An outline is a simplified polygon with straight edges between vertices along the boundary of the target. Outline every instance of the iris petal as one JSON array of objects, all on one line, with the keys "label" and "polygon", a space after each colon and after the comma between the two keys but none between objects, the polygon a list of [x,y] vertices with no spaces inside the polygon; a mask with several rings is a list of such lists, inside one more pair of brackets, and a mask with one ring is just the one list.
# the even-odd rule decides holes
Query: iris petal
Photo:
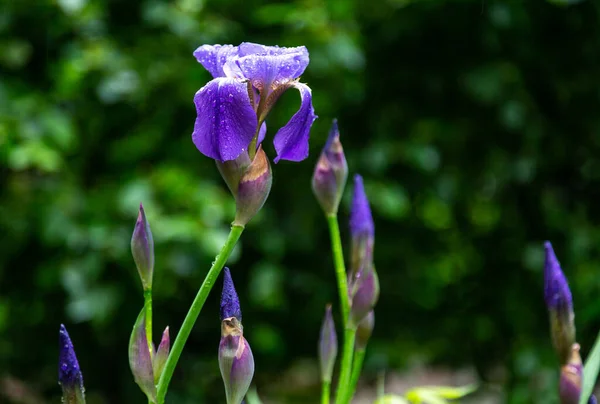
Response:
[{"label": "iris petal", "polygon": [[263,122],[260,128],[257,139],[257,148],[259,144],[260,145],[265,138],[266,136],[267,127],[266,126],[266,122]]},{"label": "iris petal", "polygon": [[221,161],[235,160],[248,146],[257,130],[257,117],[251,105],[246,84],[235,79],[225,78],[215,78],[196,93],[194,100],[197,112],[197,116],[192,137],[194,143],[200,152],[211,158]]},{"label": "iris petal", "polygon": [[290,48],[282,48],[274,46],[266,46],[250,43],[243,43],[239,46],[238,53],[238,58],[231,58],[227,63],[228,68],[232,71],[238,69],[246,79],[250,80],[255,88],[262,92],[265,90],[269,91],[289,82],[299,77],[305,70],[309,62],[309,57],[307,49],[303,46]]},{"label": "iris petal", "polygon": [[288,123],[277,132],[274,138],[274,144],[277,155],[274,161],[276,163],[281,159],[292,161],[300,161],[304,159],[308,156],[309,148],[308,143],[311,125],[317,117],[314,112],[311,89],[306,84],[300,83],[293,83],[291,86],[299,90],[301,97],[301,105],[299,109],[288,122]]},{"label": "iris petal", "polygon": [[238,52],[238,47],[230,45],[202,45],[196,49],[193,53],[199,63],[201,63],[205,69],[209,71],[214,78],[221,77],[225,77],[226,75],[223,69],[227,61],[235,57]]}]

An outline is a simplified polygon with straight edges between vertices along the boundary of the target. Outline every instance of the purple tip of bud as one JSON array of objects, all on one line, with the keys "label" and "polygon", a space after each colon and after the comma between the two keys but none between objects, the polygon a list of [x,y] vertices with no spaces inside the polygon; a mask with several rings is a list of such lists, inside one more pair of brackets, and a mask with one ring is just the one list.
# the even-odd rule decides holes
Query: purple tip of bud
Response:
[{"label": "purple tip of bud", "polygon": [[559,384],[559,393],[561,404],[578,404],[580,399],[583,375],[583,368],[581,358],[579,352],[580,348],[579,344],[574,343],[571,348],[571,355],[568,363],[562,366]]},{"label": "purple tip of bud", "polygon": [[374,224],[369,203],[364,189],[363,180],[361,176],[357,174],[354,178],[354,191],[350,214],[350,230],[353,237],[359,237],[364,236],[374,238]]},{"label": "purple tip of bud", "polygon": [[63,389],[64,390],[78,390],[83,392],[83,378],[71,339],[64,325],[61,323],[59,334],[59,339],[60,347],[58,376],[59,382]]},{"label": "purple tip of bud", "polygon": [[319,360],[321,371],[321,375],[322,381],[330,382],[331,381],[338,350],[337,334],[336,333],[335,326],[333,318],[331,305],[327,305],[325,314],[321,328],[319,343]]},{"label": "purple tip of bud", "polygon": [[154,245],[152,233],[143,208],[141,203],[138,215],[131,241],[131,251],[143,285],[144,289],[147,290],[152,288],[152,283],[154,264]]},{"label": "purple tip of bud", "polygon": [[592,394],[589,399],[588,402],[588,404],[597,404],[597,400],[595,396]]},{"label": "purple tip of bud", "polygon": [[547,308],[552,311],[572,311],[572,296],[566,279],[561,269],[560,264],[549,241],[546,241],[544,245],[545,249],[545,270],[544,268],[545,284],[544,291]]},{"label": "purple tip of bud", "polygon": [[339,137],[339,132],[338,123],[337,119],[334,118],[332,121],[332,126],[331,126],[327,141],[324,148],[324,151],[327,151],[331,146],[333,140],[337,137]]},{"label": "purple tip of bud", "polygon": [[236,292],[229,268],[225,267],[223,277],[223,287],[220,306],[220,314],[221,320],[234,317],[241,322],[242,316],[239,300],[238,296]]},{"label": "purple tip of bud", "polygon": [[153,366],[153,370],[155,382],[157,385],[169,355],[170,347],[170,342],[169,327],[167,326],[164,331],[162,336],[161,341],[152,362]]}]

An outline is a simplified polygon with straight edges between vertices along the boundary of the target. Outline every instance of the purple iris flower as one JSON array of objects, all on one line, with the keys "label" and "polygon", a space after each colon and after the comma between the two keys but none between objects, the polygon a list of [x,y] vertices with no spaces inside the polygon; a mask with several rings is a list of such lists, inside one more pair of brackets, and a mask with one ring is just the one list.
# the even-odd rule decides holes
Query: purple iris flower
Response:
[{"label": "purple iris flower", "polygon": [[192,139],[199,151],[209,157],[221,162],[234,160],[244,152],[248,152],[252,155],[265,136],[266,128],[264,121],[270,110],[281,94],[291,87],[300,91],[301,101],[300,107],[287,124],[278,130],[274,137],[274,144],[277,155],[274,160],[276,163],[281,159],[299,162],[308,156],[308,143],[310,128],[317,117],[314,112],[311,89],[305,84],[298,82],[299,78],[309,63],[308,51],[304,46],[289,48],[248,43],[243,43],[238,46],[226,45],[202,45],[194,52],[194,56],[211,74],[214,78],[197,92],[194,98],[197,114]]}]

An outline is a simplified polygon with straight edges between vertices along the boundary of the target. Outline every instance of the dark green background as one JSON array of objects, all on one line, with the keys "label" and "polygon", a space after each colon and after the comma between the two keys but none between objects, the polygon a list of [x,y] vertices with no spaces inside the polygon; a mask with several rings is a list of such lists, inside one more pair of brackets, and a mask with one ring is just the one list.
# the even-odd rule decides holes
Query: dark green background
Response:
[{"label": "dark green background", "polygon": [[[58,326],[63,321],[71,333],[84,374],[90,403],[143,403],[143,397],[131,379],[126,352],[129,332],[142,303],[141,288],[128,246],[140,201],[146,206],[156,243],[155,334],[168,324],[174,336],[198,287],[226,235],[235,206],[212,161],[198,152],[190,140],[195,116],[193,94],[211,78],[191,54],[199,44],[253,42],[285,46],[307,45],[312,60],[302,80],[311,86],[318,119],[312,129],[310,158],[303,162],[274,164],[274,187],[262,213],[251,222],[230,264],[242,303],[246,333],[256,357],[258,392],[277,401],[316,402],[315,366],[316,340],[325,303],[337,301],[326,224],[309,188],[312,170],[333,118],[337,116],[350,170],[363,174],[376,221],[376,263],[382,285],[375,332],[366,362],[365,384],[372,383],[380,370],[404,372],[416,364],[475,369],[502,403],[556,403],[557,361],[552,351],[542,293],[543,240],[551,239],[573,290],[579,339],[586,354],[600,326],[599,230],[600,140],[600,4],[593,0],[567,6],[546,1],[316,0],[270,3],[247,0],[111,1],[91,0],[3,0],[0,13],[0,392],[22,383],[36,396],[58,403],[60,391],[56,383]],[[170,403],[220,402],[224,399],[216,358],[219,337],[218,292],[213,292],[192,334],[174,378]],[[299,105],[297,93],[288,92],[270,115],[266,151],[273,158],[272,136]],[[349,193],[348,188],[340,216],[345,240]]]}]

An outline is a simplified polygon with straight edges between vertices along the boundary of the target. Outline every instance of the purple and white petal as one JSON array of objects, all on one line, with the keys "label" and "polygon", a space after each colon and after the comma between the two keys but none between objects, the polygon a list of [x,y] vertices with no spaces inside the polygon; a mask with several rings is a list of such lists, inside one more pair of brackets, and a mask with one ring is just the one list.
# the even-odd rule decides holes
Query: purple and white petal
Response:
[{"label": "purple and white petal", "polygon": [[309,148],[308,144],[311,125],[317,117],[314,112],[311,89],[306,84],[300,83],[294,83],[292,86],[300,91],[301,99],[301,105],[299,109],[288,122],[288,123],[277,132],[274,138],[274,144],[277,155],[274,161],[276,163],[281,159],[292,161],[300,161],[304,159],[308,156]]},{"label": "purple and white petal", "polygon": [[237,56],[238,50],[238,46],[226,45],[202,45],[196,49],[193,53],[199,63],[201,63],[206,70],[209,71],[214,78],[228,76],[223,68],[227,61]]},{"label": "purple and white petal", "polygon": [[275,46],[266,46],[250,43],[242,43],[238,49],[238,57],[230,59],[226,64],[232,71],[236,66],[245,78],[250,80],[255,88],[262,92],[265,88],[268,92],[271,90],[296,79],[304,72],[309,62],[309,55],[307,49],[303,46],[290,48],[283,48]]},{"label": "purple and white petal", "polygon": [[192,137],[194,143],[200,152],[209,157],[221,161],[226,161],[235,159],[246,149],[254,136],[257,128],[257,117],[251,105],[246,84],[235,79],[227,78],[215,78],[196,93],[194,100],[197,112],[197,116]]}]

